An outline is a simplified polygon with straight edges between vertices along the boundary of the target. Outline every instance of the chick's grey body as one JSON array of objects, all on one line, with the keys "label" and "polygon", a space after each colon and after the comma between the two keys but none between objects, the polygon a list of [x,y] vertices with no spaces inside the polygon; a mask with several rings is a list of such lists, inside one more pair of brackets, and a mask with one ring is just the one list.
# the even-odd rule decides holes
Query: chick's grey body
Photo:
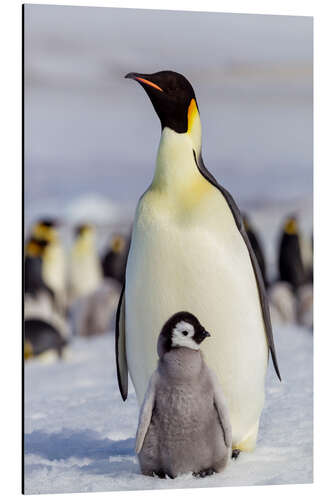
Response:
[{"label": "chick's grey body", "polygon": [[180,347],[167,352],[159,361],[158,367],[152,376],[141,411],[137,439],[137,449],[142,439],[142,430],[151,418],[143,442],[142,447],[138,454],[142,474],[175,477],[180,474],[190,472],[203,475],[221,471],[227,463],[230,454],[231,438],[231,428],[223,396],[213,374],[204,362],[201,352],[184,347]]}]

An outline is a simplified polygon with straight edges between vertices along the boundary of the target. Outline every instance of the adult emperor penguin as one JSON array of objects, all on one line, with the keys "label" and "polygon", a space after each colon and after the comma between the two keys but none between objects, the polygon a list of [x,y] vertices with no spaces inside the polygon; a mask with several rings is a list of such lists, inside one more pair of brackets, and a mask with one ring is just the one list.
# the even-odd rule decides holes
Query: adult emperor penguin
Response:
[{"label": "adult emperor penguin", "polygon": [[262,244],[258,235],[250,221],[247,214],[243,214],[243,221],[244,227],[251,245],[257,259],[261,272],[266,289],[268,285],[266,271],[266,263],[263,250]]},{"label": "adult emperor penguin", "polygon": [[70,263],[70,297],[72,301],[96,291],[101,284],[102,280],[102,270],[96,246],[95,237],[95,228],[91,225],[87,224],[83,224],[75,227],[75,240],[71,250]]},{"label": "adult emperor penguin", "polygon": [[280,281],[288,282],[293,288],[294,292],[298,291],[299,287],[305,283],[305,274],[301,250],[300,235],[298,222],[296,216],[292,215],[287,217],[284,223],[279,245],[279,273]]},{"label": "adult emperor penguin", "polygon": [[204,165],[201,153],[201,124],[196,98],[191,85],[185,77],[172,71],[162,71],[152,74],[129,73],[126,77],[137,81],[146,91],[161,122],[162,130],[153,181],[138,203],[126,271],[126,281],[120,299],[117,313],[116,342],[117,371],[120,390],[124,401],[127,396],[128,368],[140,406],[151,375],[158,361],[154,347],[158,332],[169,316],[180,310],[189,310],[215,335],[202,349],[207,365],[216,373],[226,396],[233,432],[233,449],[249,451],[255,447],[261,413],[264,403],[264,386],[270,348],[276,372],[280,379],[275,351],[268,305],[263,281],[258,264],[244,229],[240,212],[231,195],[216,180]]},{"label": "adult emperor penguin", "polygon": [[43,257],[43,278],[45,282],[54,293],[59,312],[64,313],[67,305],[67,294],[66,290],[67,286],[67,259],[65,251],[61,243],[58,229],[59,223],[54,219],[50,218],[37,221],[33,228],[33,236],[36,238],[41,238],[46,240],[48,244]]}]

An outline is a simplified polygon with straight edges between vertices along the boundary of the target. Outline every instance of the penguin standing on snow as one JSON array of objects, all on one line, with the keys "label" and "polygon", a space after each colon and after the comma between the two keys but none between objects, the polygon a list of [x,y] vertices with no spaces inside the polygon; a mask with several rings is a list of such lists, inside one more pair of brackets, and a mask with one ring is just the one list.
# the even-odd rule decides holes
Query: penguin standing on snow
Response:
[{"label": "penguin standing on snow", "polygon": [[279,275],[280,281],[284,281],[290,284],[293,288],[296,293],[300,286],[304,284],[305,280],[305,275],[301,252],[299,229],[297,220],[295,216],[289,216],[284,223],[279,245]]},{"label": "penguin standing on snow", "polygon": [[45,355],[50,355],[57,358],[61,358],[63,355],[63,351],[69,342],[55,326],[41,318],[28,318],[24,320],[24,359],[27,360],[34,357],[43,356],[45,360]]},{"label": "penguin standing on snow", "polygon": [[42,265],[43,267],[43,255],[45,254],[45,250],[48,245],[48,241],[35,238],[30,238],[26,245],[24,263],[24,293],[35,298],[39,295],[44,294],[52,302],[54,301],[55,297],[54,293],[46,284],[43,278]]},{"label": "penguin standing on snow", "polygon": [[54,219],[48,218],[50,219],[42,219],[34,225],[32,233],[35,238],[41,238],[49,242],[43,256],[43,265],[42,270],[43,274],[43,278],[48,287],[54,292],[57,306],[60,312],[64,314],[67,306],[66,275],[67,275],[66,268],[66,255],[60,240],[58,229],[58,222]]},{"label": "penguin standing on snow", "polygon": [[196,476],[204,477],[220,471],[225,467],[230,456],[232,438],[231,427],[225,399],[217,378],[207,366],[200,351],[200,344],[210,335],[199,322],[195,316],[187,312],[180,312],[173,315],[163,327],[158,340],[158,350],[159,360],[157,369],[152,375],[140,413],[136,442],[136,448],[142,473],[146,475],[173,478],[181,474],[191,472]]},{"label": "penguin standing on snow", "polygon": [[92,225],[84,224],[77,227],[75,231],[76,238],[71,251],[70,274],[70,295],[72,301],[96,291],[102,282],[102,270],[95,242],[95,231]]},{"label": "penguin standing on snow", "polygon": [[156,366],[157,358],[154,347],[160,327],[176,310],[189,310],[214,332],[214,337],[202,347],[207,364],[216,374],[225,394],[233,432],[233,449],[249,451],[255,447],[265,392],[265,380],[270,350],[277,375],[280,379],[274,344],[266,292],[259,266],[243,225],[240,212],[231,195],[216,180],[204,165],[201,152],[201,123],[196,99],[192,86],[183,75],[170,71],[162,71],[154,74],[129,73],[126,77],[136,81],[144,88],[161,122],[162,130],[153,181],[138,203],[127,264],[125,284],[118,305],[116,331],[116,352],[118,381],[123,400],[127,398],[128,368],[141,406],[150,377]]},{"label": "penguin standing on snow", "polygon": [[102,260],[103,275],[107,278],[111,278],[117,280],[122,286],[125,278],[126,264],[129,247],[129,243],[127,239],[123,236],[119,234],[114,234],[111,241],[110,247],[105,254]]},{"label": "penguin standing on snow", "polygon": [[251,245],[257,259],[262,275],[265,286],[267,289],[268,283],[266,273],[266,264],[263,249],[259,237],[250,222],[249,217],[245,214],[243,214],[243,219],[244,227]]}]

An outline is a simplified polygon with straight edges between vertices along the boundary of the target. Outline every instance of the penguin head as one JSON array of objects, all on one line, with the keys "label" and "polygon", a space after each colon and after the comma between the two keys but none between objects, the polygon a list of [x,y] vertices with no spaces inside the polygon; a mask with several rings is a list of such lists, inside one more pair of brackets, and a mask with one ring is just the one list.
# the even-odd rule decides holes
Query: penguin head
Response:
[{"label": "penguin head", "polygon": [[41,257],[44,255],[46,247],[49,245],[49,241],[32,237],[28,240],[28,241],[26,245],[26,256],[31,257]]},{"label": "penguin head", "polygon": [[82,224],[75,227],[75,234],[76,238],[80,238],[89,237],[93,235],[94,231],[93,227],[91,225],[87,224]]},{"label": "penguin head", "polygon": [[200,323],[198,319],[192,314],[188,312],[182,311],[170,317],[164,325],[160,333],[158,341],[158,354],[160,358],[167,352],[175,348],[184,347],[194,350],[199,350],[201,344],[204,339],[210,336],[210,335]]},{"label": "penguin head", "polygon": [[189,81],[182,75],[173,71],[161,71],[152,74],[132,73],[128,73],[125,77],[137,81],[144,89],[148,95],[157,114],[161,122],[162,130],[167,127],[178,133],[191,133],[195,119],[199,116],[197,103],[194,91]]},{"label": "penguin head", "polygon": [[43,239],[49,241],[49,242],[53,242],[57,240],[57,221],[54,219],[41,219],[34,225],[33,232],[33,236],[39,239]]},{"label": "penguin head", "polygon": [[289,235],[297,235],[298,233],[298,223],[297,219],[295,215],[293,215],[288,217],[287,217],[284,224],[284,229],[283,227],[284,233],[285,233]]}]

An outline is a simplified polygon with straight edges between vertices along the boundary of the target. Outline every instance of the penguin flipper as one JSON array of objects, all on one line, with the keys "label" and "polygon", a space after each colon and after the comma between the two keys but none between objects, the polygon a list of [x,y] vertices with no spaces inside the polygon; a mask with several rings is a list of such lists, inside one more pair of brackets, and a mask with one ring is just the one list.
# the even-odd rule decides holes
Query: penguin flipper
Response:
[{"label": "penguin flipper", "polygon": [[193,153],[196,164],[199,171],[207,180],[219,190],[226,201],[231,211],[238,229],[247,247],[250,257],[257,284],[258,291],[266,334],[267,341],[276,374],[281,382],[281,376],[279,370],[273,336],[269,306],[265,286],[260,268],[244,227],[240,211],[236,203],[230,193],[218,183],[214,176],[209,171],[204,164],[201,154],[198,159],[194,150]]},{"label": "penguin flipper", "polygon": [[232,429],[226,400],[219,382],[215,374],[212,370],[208,368],[210,375],[211,380],[213,384],[214,396],[214,405],[216,409],[219,419],[224,436],[225,444],[227,448],[230,448],[232,444]]},{"label": "penguin flipper", "polygon": [[142,406],[140,412],[139,418],[139,422],[136,437],[136,452],[137,454],[141,451],[146,434],[149,428],[153,411],[155,400],[156,391],[156,387],[158,379],[158,373],[156,370],[152,375],[150,379],[149,383]]},{"label": "penguin flipper", "polygon": [[115,343],[116,354],[117,376],[119,389],[124,402],[127,398],[128,390],[128,371],[126,354],[125,331],[125,284],[124,284],[119,300],[116,316]]}]

